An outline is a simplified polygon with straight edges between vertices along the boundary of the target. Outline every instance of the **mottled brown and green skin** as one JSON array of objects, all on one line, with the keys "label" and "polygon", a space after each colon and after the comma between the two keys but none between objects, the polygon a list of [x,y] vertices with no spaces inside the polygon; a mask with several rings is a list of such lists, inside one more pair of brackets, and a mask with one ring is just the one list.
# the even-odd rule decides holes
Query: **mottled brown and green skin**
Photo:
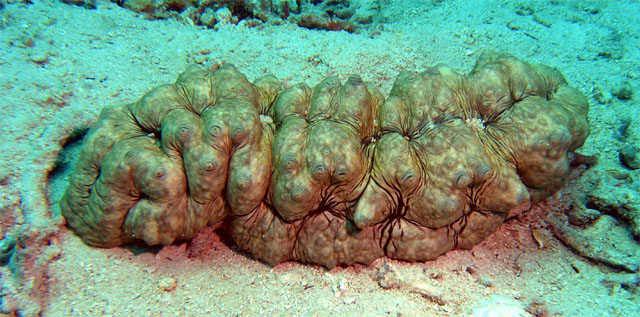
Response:
[{"label": "mottled brown and green skin", "polygon": [[382,256],[412,261],[430,260],[454,248],[469,248],[486,238],[502,223],[509,211],[522,205],[541,200],[561,187],[569,171],[568,154],[581,146],[588,135],[587,100],[579,91],[568,86],[561,73],[546,66],[527,64],[507,55],[491,53],[482,55],[470,75],[461,75],[441,64],[420,73],[401,72],[386,101],[376,89],[354,76],[343,85],[337,78],[327,78],[313,88],[302,83],[286,89],[271,75],[251,83],[230,64],[208,70],[193,66],[180,75],[176,83],[156,87],[135,103],[106,107],[87,136],[69,186],[60,204],[70,227],[91,246],[114,247],[140,239],[149,244],[171,244],[177,239],[189,239],[204,227],[222,221],[238,247],[271,264],[293,260],[333,267],[340,264],[369,263]]}]

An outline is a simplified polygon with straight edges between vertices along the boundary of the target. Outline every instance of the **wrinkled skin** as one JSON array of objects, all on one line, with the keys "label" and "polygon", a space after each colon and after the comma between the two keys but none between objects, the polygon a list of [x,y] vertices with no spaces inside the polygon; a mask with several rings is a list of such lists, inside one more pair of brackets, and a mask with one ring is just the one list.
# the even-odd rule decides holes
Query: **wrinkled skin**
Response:
[{"label": "wrinkled skin", "polygon": [[106,107],[84,141],[83,150],[60,206],[70,227],[91,246],[114,247],[140,239],[149,244],[171,244],[177,239],[189,239],[206,226],[221,222],[240,248],[272,265],[291,259],[331,267],[342,264],[369,263],[382,256],[413,261],[430,260],[454,248],[471,248],[497,229],[508,214],[522,205],[537,202],[560,188],[569,172],[568,154],[581,146],[588,135],[587,102],[581,93],[568,85],[559,72],[543,65],[531,65],[502,54],[483,54],[469,75],[460,75],[442,64],[420,73],[401,72],[386,101],[376,89],[354,76],[342,85],[337,78],[328,78],[312,88],[302,83],[284,90],[272,75],[250,82],[230,64],[206,71],[193,65],[173,83],[155,88],[133,104]]}]

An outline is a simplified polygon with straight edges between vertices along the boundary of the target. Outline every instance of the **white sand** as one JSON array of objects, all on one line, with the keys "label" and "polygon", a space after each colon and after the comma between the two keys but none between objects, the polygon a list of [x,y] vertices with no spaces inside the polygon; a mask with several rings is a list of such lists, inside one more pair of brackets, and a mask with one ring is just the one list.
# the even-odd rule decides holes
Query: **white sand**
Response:
[{"label": "white sand", "polygon": [[[251,80],[269,71],[286,82],[318,83],[324,76],[337,75],[343,80],[355,73],[378,86],[386,96],[400,69],[419,70],[440,62],[449,64],[461,72],[469,71],[482,49],[505,51],[529,62],[540,62],[560,68],[570,83],[590,96],[592,133],[581,153],[598,154],[603,165],[621,169],[617,156],[620,141],[614,137],[622,119],[640,115],[640,4],[636,1],[520,1],[534,9],[536,16],[515,14],[519,3],[498,1],[410,1],[382,1],[387,22],[379,31],[354,34],[305,30],[294,25],[249,27],[226,26],[218,31],[199,29],[170,20],[147,21],[113,4],[99,0],[97,10],[88,10],[54,1],[36,1],[32,5],[10,4],[0,11],[0,112],[0,133],[6,142],[0,143],[0,236],[33,230],[32,238],[20,242],[23,263],[0,268],[0,301],[4,310],[20,309],[23,315],[43,314],[49,316],[73,315],[152,316],[201,315],[422,315],[447,316],[468,314],[475,305],[492,295],[511,296],[527,307],[533,302],[552,313],[572,316],[632,315],[638,311],[638,296],[623,289],[611,289],[601,284],[604,274],[599,267],[577,256],[549,235],[548,246],[541,250],[530,234],[540,223],[535,209],[522,219],[513,220],[472,251],[453,251],[433,262],[412,264],[382,259],[368,267],[360,266],[330,270],[290,262],[271,268],[227,247],[211,229],[196,238],[195,243],[155,249],[116,248],[107,250],[87,247],[61,224],[57,202],[66,183],[62,177],[49,185],[48,176],[61,149],[60,144],[74,128],[92,125],[102,106],[133,101],[155,85],[172,81],[191,63],[234,63]],[[632,100],[601,104],[591,97],[594,87],[609,92],[626,82],[635,89]],[[379,283],[378,278],[388,265],[392,268]],[[381,288],[389,278],[394,288]],[[614,58],[597,57],[607,52]]]}]

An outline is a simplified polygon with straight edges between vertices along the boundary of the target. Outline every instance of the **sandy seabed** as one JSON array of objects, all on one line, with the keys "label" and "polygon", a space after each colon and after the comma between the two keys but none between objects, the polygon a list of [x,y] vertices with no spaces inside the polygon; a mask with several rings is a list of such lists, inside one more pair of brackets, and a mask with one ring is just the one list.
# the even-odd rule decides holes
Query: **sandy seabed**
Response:
[{"label": "sandy seabed", "polygon": [[[384,24],[358,34],[307,30],[292,24],[259,26],[251,28],[229,25],[211,31],[170,20],[149,21],[112,3],[100,1],[93,11],[55,1],[5,4],[0,11],[0,89],[0,132],[5,142],[0,142],[0,237],[17,236],[15,260],[2,260],[0,300],[5,313],[52,316],[73,315],[151,316],[236,315],[458,316],[472,314],[474,307],[496,306],[506,313],[577,316],[633,315],[640,310],[640,295],[600,283],[610,269],[576,255],[547,230],[540,216],[554,207],[553,197],[532,208],[524,216],[508,221],[496,233],[470,251],[453,251],[429,263],[410,263],[381,259],[369,266],[356,265],[331,270],[289,262],[272,268],[249,257],[221,240],[214,227],[206,230],[191,242],[160,248],[131,247],[108,249],[90,248],[64,226],[57,203],[65,187],[73,158],[60,156],[63,145],[75,131],[92,125],[104,105],[134,101],[152,87],[172,81],[190,64],[232,63],[251,80],[270,72],[289,85],[304,81],[313,86],[326,76],[337,75],[343,80],[356,73],[388,94],[395,77],[403,69],[419,71],[438,63],[448,63],[460,72],[468,72],[481,52],[488,49],[506,52],[531,63],[543,63],[559,68],[571,84],[589,95],[591,134],[580,154],[598,155],[600,168],[619,168],[618,141],[614,132],[624,120],[640,115],[640,4],[636,1],[526,1],[403,1],[381,1]],[[624,84],[634,88],[632,100],[594,100],[593,91],[613,91]],[[536,9],[537,17],[515,14],[523,4]],[[72,148],[64,153],[78,153]]]}]

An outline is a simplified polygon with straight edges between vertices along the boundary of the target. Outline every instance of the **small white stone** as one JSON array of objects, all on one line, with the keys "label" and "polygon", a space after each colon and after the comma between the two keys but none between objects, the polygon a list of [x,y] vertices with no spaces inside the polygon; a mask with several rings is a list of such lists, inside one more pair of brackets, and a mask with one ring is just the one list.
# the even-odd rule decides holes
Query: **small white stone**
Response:
[{"label": "small white stone", "polygon": [[49,60],[49,54],[48,54],[45,52],[40,51],[36,51],[29,54],[29,60],[34,63],[39,64],[46,64]]},{"label": "small white stone", "polygon": [[224,7],[215,11],[215,18],[218,24],[222,25],[231,23],[232,18],[232,14],[230,10],[228,8]]},{"label": "small white stone", "polygon": [[514,299],[509,297],[497,295],[493,295],[487,299],[481,301],[472,311],[472,316],[475,317],[507,316],[532,316],[524,310],[521,303]]},{"label": "small white stone", "polygon": [[176,288],[177,284],[177,280],[174,278],[169,276],[169,277],[162,278],[158,283],[158,287],[163,291],[168,292],[172,291]]},{"label": "small white stone", "polygon": [[347,305],[354,304],[356,300],[356,298],[354,297],[347,297],[343,299],[343,303]]},{"label": "small white stone", "polygon": [[301,274],[292,272],[289,272],[278,276],[278,280],[280,284],[284,285],[288,285],[290,286],[298,284],[302,281],[303,278]]}]

